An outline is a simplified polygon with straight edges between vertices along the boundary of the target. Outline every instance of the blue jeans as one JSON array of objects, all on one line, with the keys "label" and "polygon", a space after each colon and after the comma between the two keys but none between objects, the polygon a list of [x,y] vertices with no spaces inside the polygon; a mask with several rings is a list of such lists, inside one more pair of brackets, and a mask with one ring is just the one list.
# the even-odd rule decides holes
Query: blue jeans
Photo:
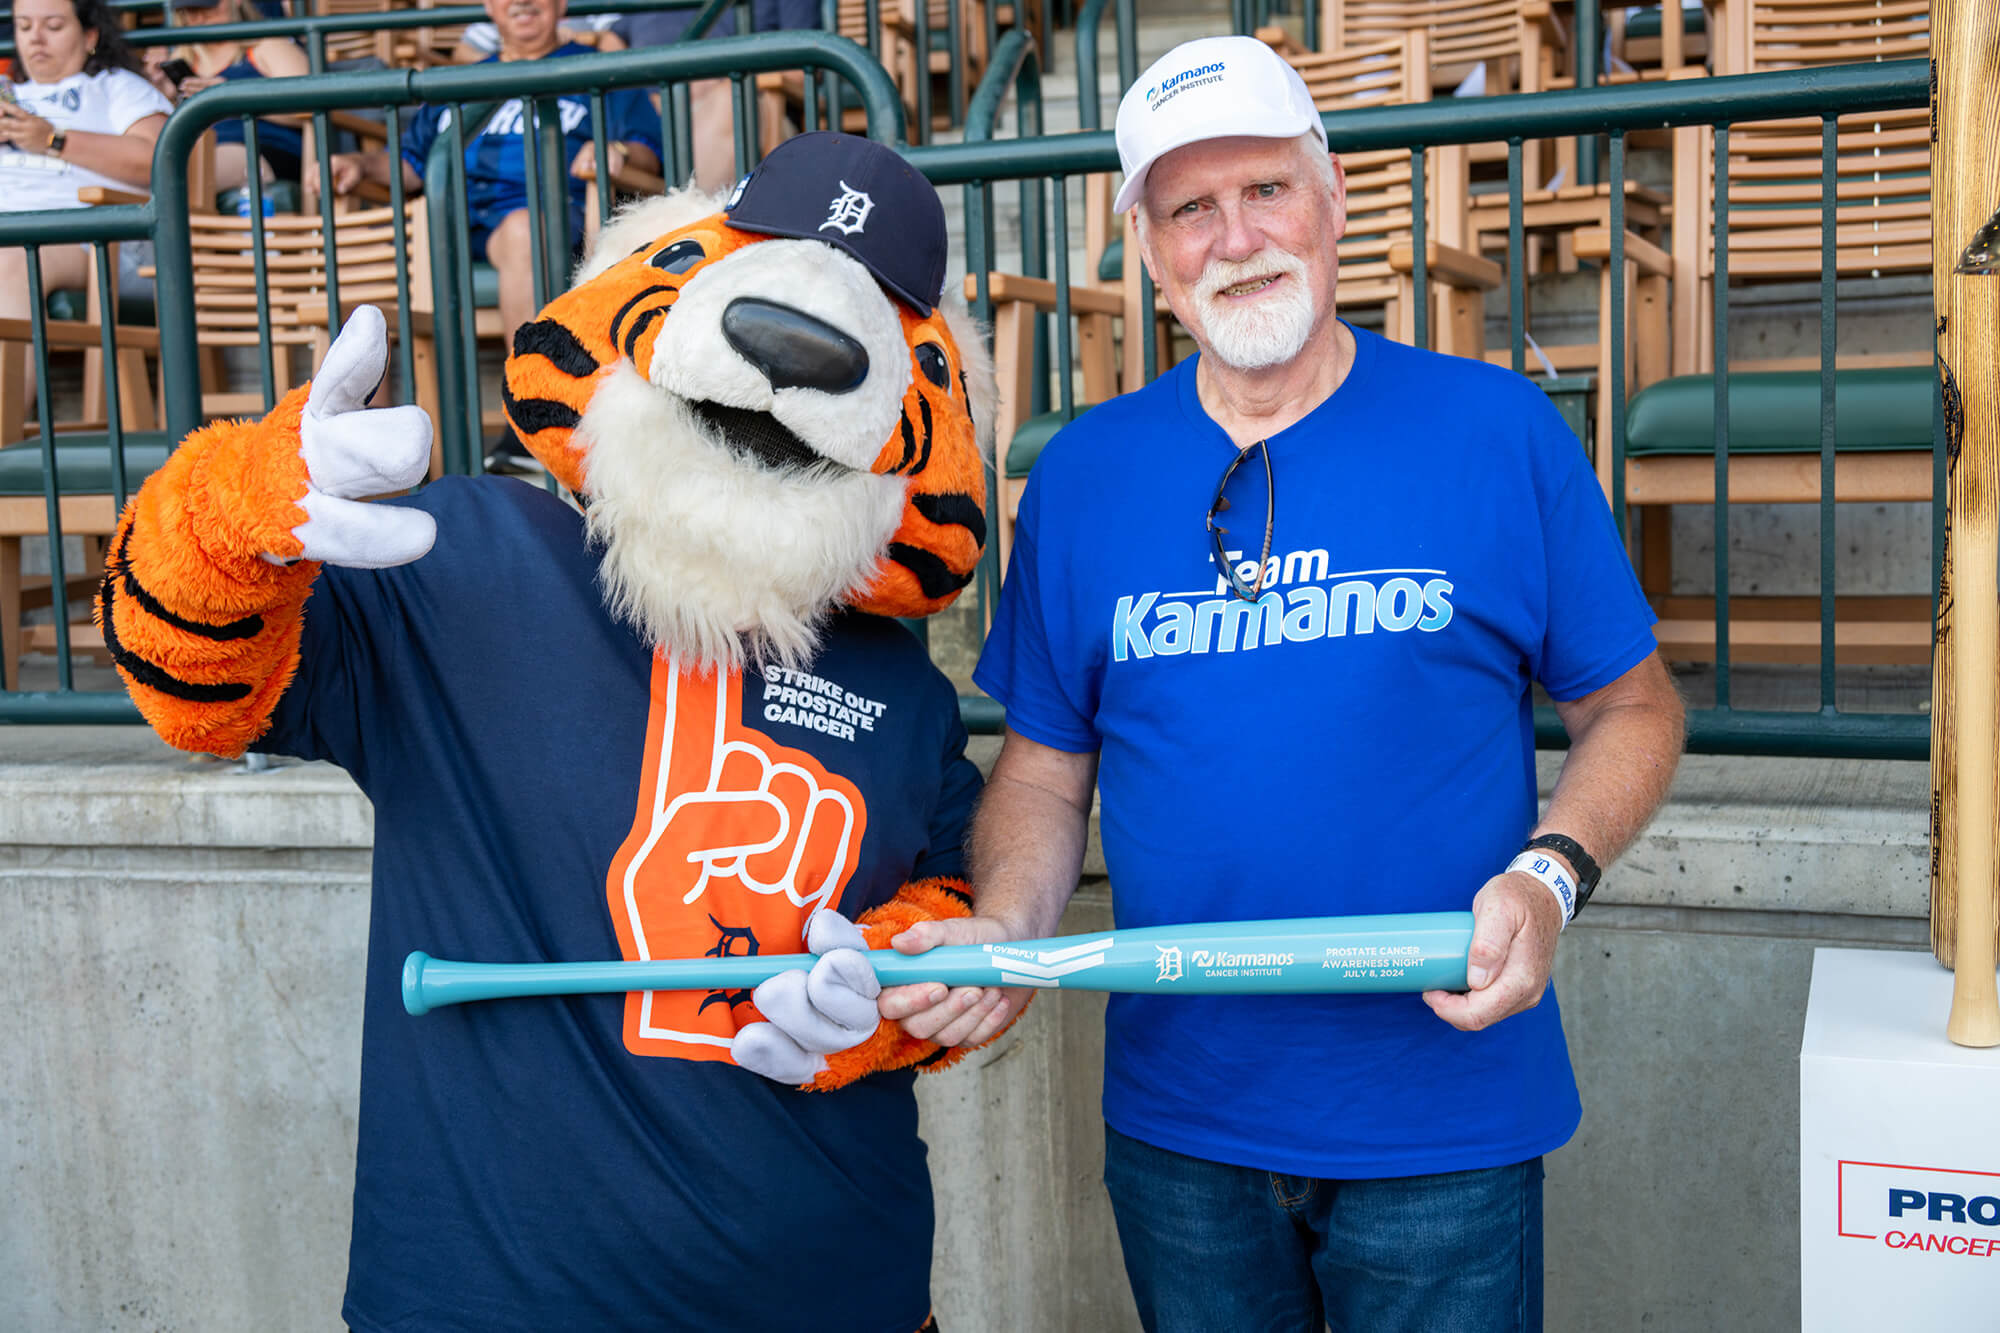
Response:
[{"label": "blue jeans", "polygon": [[1296,1177],[1191,1158],[1125,1136],[1107,1125],[1104,1179],[1114,1210],[1126,1268],[1143,1325],[1151,1333],[1212,1333],[1216,1330],[1255,1330],[1259,1333],[1320,1333],[1324,1322],[1337,1333],[1538,1333],[1542,1326],[1542,1166],[1540,1157],[1511,1166],[1404,1178],[1337,1180]]}]

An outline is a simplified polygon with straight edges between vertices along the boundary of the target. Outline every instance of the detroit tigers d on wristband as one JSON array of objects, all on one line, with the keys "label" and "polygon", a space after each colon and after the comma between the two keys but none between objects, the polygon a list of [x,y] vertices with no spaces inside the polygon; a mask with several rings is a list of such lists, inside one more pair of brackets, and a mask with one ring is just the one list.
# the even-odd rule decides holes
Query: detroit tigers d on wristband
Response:
[{"label": "detroit tigers d on wristband", "polygon": [[1524,851],[1516,856],[1506,869],[1508,873],[1523,873],[1544,883],[1556,897],[1562,913],[1562,925],[1566,926],[1575,915],[1577,896],[1576,888],[1567,872],[1549,855],[1535,851]]}]

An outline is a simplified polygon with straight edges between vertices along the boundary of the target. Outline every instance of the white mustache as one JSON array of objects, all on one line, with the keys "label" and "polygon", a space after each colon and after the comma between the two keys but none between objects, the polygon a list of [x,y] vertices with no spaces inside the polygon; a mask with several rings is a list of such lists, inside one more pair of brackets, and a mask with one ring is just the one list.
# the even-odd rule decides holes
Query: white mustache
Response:
[{"label": "white mustache", "polygon": [[1215,300],[1226,289],[1256,279],[1282,276],[1303,277],[1305,270],[1303,259],[1273,247],[1240,261],[1214,259],[1206,266],[1197,287],[1198,293],[1203,300]]}]

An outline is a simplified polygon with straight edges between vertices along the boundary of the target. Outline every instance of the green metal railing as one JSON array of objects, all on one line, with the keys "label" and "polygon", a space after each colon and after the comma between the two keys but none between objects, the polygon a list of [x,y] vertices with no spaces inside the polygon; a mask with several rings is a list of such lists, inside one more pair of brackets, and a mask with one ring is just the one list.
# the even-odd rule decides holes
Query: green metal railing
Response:
[{"label": "green metal railing", "polygon": [[[429,9],[402,9],[373,13],[267,18],[197,27],[168,25],[135,29],[122,34],[128,45],[139,48],[199,43],[237,42],[245,45],[270,38],[294,39],[306,48],[312,73],[325,72],[325,40],[328,36],[359,32],[407,31],[428,28],[445,28],[490,21],[483,6],[463,4]],[[565,12],[578,17],[603,14],[647,13],[665,10],[700,10],[685,39],[703,37],[722,13],[746,0],[579,0]],[[0,56],[13,56],[14,44],[10,36],[0,40]],[[0,20],[0,28],[10,33],[12,29]]]},{"label": "green metal railing", "polygon": [[[1099,85],[1099,53],[1100,29],[1103,13],[1112,0],[1087,0],[1076,18],[1075,39],[1080,128],[1087,131],[1102,129],[1102,100]],[[1135,0],[1115,0],[1115,51],[1120,95],[1136,81],[1138,76]],[[996,44],[994,64],[1002,64]]]},{"label": "green metal railing", "polygon": [[[0,247],[22,247],[27,255],[34,362],[41,386],[38,443],[13,447],[39,450],[45,497],[57,664],[57,690],[0,692],[0,722],[71,723],[136,722],[137,713],[121,692],[75,690],[69,616],[61,612],[70,583],[63,556],[63,472],[83,449],[108,460],[113,504],[121,509],[137,479],[112,367],[119,326],[107,246],[150,240],[156,249],[156,305],[166,440],[182,439],[203,421],[191,254],[189,160],[205,130],[232,116],[243,120],[247,153],[255,154],[258,116],[312,113],[317,119],[324,174],[330,111],[380,109],[394,125],[397,110],[429,102],[454,107],[454,129],[439,137],[462,154],[467,120],[484,120],[479,105],[519,98],[527,109],[531,188],[551,203],[567,189],[560,145],[559,95],[583,93],[592,99],[599,178],[606,179],[604,93],[625,88],[674,90],[700,78],[731,78],[741,85],[764,71],[803,70],[810,108],[817,80],[842,82],[865,113],[870,137],[899,144],[905,135],[901,105],[885,71],[860,45],[824,32],[786,32],[555,60],[243,81],[209,89],[178,108],[161,133],[153,162],[153,198],[146,203],[38,213],[0,213]],[[92,250],[102,289],[96,316],[101,325],[109,426],[103,437],[57,435],[52,416],[41,247],[80,244]],[[446,243],[433,265],[435,325],[441,380],[453,366],[467,368],[441,413],[440,432],[477,430],[479,394],[464,244],[467,213],[463,182],[445,173],[429,203],[433,235]],[[271,309],[265,286],[267,239],[260,185],[252,173],[248,226],[264,401],[275,400],[273,322],[291,315]],[[556,207],[530,209],[540,295],[553,296],[568,265],[567,201]],[[409,254],[401,237],[396,247],[402,374],[410,384]],[[339,265],[330,253],[325,283],[329,326],[340,322]],[[461,436],[453,459],[459,471],[471,470],[478,451]],[[331,195],[323,200],[322,234],[335,235]],[[393,209],[402,210],[400,169],[390,171]],[[0,628],[0,651],[18,653],[10,624]]]},{"label": "green metal railing", "polygon": [[[1280,14],[1290,14],[1291,6],[1270,0],[1231,0],[1231,31],[1244,35],[1251,35],[1259,28],[1276,23]],[[1320,42],[1320,0],[1304,0],[1301,8],[1304,38],[1309,49],[1318,50]],[[1336,4],[1340,0],[1327,0]],[[1581,4],[1590,0],[1580,0]]]},{"label": "green metal railing", "polygon": [[[614,88],[673,86],[704,77],[752,78],[765,70],[806,69],[848,84],[867,110],[871,137],[902,143],[902,108],[885,73],[859,45],[821,33],[785,33],[496,69],[478,66],[249,82],[214,89],[190,100],[168,123],[155,160],[156,196],[150,204],[50,214],[0,214],[0,245],[94,244],[128,240],[154,239],[159,252],[159,314],[168,437],[178,439],[201,419],[188,265],[187,158],[202,130],[223,119],[280,112],[403,107],[426,101],[453,105],[459,134],[495,99],[521,97],[532,118],[536,187],[544,200],[563,191],[560,156],[547,151],[557,95],[582,92],[597,99]],[[1923,61],[1364,109],[1325,118],[1336,151],[1392,148],[1410,152],[1416,172],[1415,249],[1420,270],[1425,256],[1422,156],[1430,148],[1498,140],[1509,145],[1511,306],[1509,332],[1514,366],[1524,366],[1522,144],[1530,140],[1589,134],[1608,139],[1613,271],[1623,269],[1625,139],[1633,131],[1689,125],[1717,127],[1783,117],[1815,117],[1831,129],[1834,115],[1924,106],[1929,86]],[[1118,169],[1113,136],[1101,130],[1053,136],[1039,134],[1039,68],[1026,33],[1010,33],[997,44],[988,77],[970,100],[966,142],[904,150],[940,189],[959,185],[965,197],[967,267],[984,314],[986,274],[997,266],[995,188],[1012,184],[1020,192],[1022,268],[1049,276],[1064,303],[1072,283],[1070,187],[1086,175]],[[1840,712],[1833,705],[1833,489],[1822,486],[1822,701],[1817,712],[1765,712],[1731,707],[1728,682],[1727,542],[1717,543],[1718,705],[1690,716],[1691,749],[1733,753],[1923,757],[1929,748],[1924,716]],[[442,168],[425,181],[433,227],[439,364],[446,384],[440,434],[459,432],[447,451],[455,471],[474,467],[479,397],[461,186]],[[59,691],[0,694],[0,721],[124,721],[134,716],[121,695],[72,691],[64,617],[58,616]],[[1623,476],[1625,330],[1621,283],[1612,283],[1610,400],[1612,476]],[[1830,274],[1822,285],[1822,464],[1830,474],[1833,456],[1831,359],[1837,294]],[[1064,410],[1073,408],[1068,306],[1060,304],[1050,326],[1053,357],[1043,391]],[[538,235],[538,289],[552,294],[567,258],[566,208],[550,208],[553,219]],[[1726,515],[1727,411],[1717,418],[1715,514]],[[989,731],[1001,724],[997,705],[967,701],[968,726]],[[1729,299],[1725,247],[1718,247],[1717,329],[1724,332]],[[995,138],[1002,102],[1012,93],[1023,138]],[[1537,718],[1539,743],[1561,745],[1561,726],[1546,712]],[[1717,351],[1716,403],[1728,404],[1727,346]],[[45,408],[41,452],[48,477],[59,463]],[[1726,153],[1717,153],[1717,193],[1726,218]],[[50,488],[49,529],[59,539],[61,518]],[[329,274],[328,310],[340,313],[336,274]],[[110,448],[115,462],[122,447],[114,408]],[[986,570],[979,595],[992,597],[997,570]],[[54,587],[65,587],[56,540]],[[46,351],[37,335],[37,366],[46,374]],[[115,316],[107,297],[100,314],[108,329]],[[1835,219],[1830,205],[1820,219],[1829,236]],[[253,198],[252,235],[262,233]]]},{"label": "green metal railing", "polygon": [[[1928,755],[1930,722],[1923,714],[1842,712],[1835,707],[1833,414],[1836,289],[1831,253],[1836,219],[1832,146],[1836,116],[1925,106],[1929,71],[1921,60],[1738,76],[1371,108],[1327,114],[1324,122],[1335,152],[1406,149],[1413,160],[1415,287],[1426,291],[1424,151],[1457,144],[1507,143],[1510,199],[1508,235],[1509,337],[1514,370],[1526,368],[1523,144],[1532,140],[1596,134],[1608,140],[1610,271],[1625,269],[1626,136],[1636,131],[1707,125],[1725,137],[1730,124],[1810,116],[1824,125],[1822,233],[1828,257],[1821,285],[1821,705],[1813,712],[1761,711],[1731,706],[1727,522],[1729,441],[1727,245],[1716,245],[1715,315],[1716,489],[1716,705],[1689,713],[1689,747],[1696,752],[1916,758]],[[1042,218],[1023,219],[1023,267],[1044,274],[1044,246],[1062,265],[1071,248],[1065,187],[1077,177],[1119,169],[1113,135],[1102,131],[1003,142],[992,137],[993,110],[1006,85],[1033,97],[1032,51],[1004,44],[970,118],[966,143],[912,148],[907,155],[937,186],[966,186],[968,267],[975,276],[977,313],[990,318],[984,274],[995,263],[992,188],[1004,183],[1043,184],[1053,205],[1052,234],[1042,231]],[[1608,442],[1613,508],[1624,526],[1626,312],[1623,283],[1613,282],[1609,315],[1611,380]],[[1567,739],[1551,708],[1537,712],[1537,743],[1560,747]],[[1727,151],[1715,153],[1718,228],[1727,220]],[[1055,321],[1059,337],[1066,336],[1068,274],[1063,267],[1056,282],[1065,299]],[[1417,341],[1430,344],[1422,301],[1417,303]],[[1056,387],[1067,411],[1068,374],[1056,374]]]},{"label": "green metal railing", "polygon": [[[199,423],[193,295],[189,270],[165,259],[189,250],[187,162],[201,133],[229,115],[250,118],[271,113],[401,108],[429,102],[453,108],[452,128],[443,136],[462,150],[465,126],[476,104],[520,98],[530,115],[529,152],[549,159],[530,172],[531,187],[546,190],[561,178],[562,165],[549,152],[545,137],[561,123],[553,100],[565,93],[586,92],[593,100],[595,150],[600,167],[606,158],[603,94],[616,89],[676,87],[701,78],[727,77],[742,83],[767,70],[819,70],[847,82],[867,114],[870,137],[899,142],[903,132],[901,107],[885,72],[858,44],[823,32],[787,32],[706,41],[611,54],[414,71],[398,70],[245,82],[215,87],[191,99],[168,120],[155,158],[153,205],[159,263],[158,297],[168,434],[177,440]],[[438,292],[437,311],[455,311],[464,326],[455,334],[450,319],[438,322],[440,366],[466,363],[471,309],[464,267],[434,254],[434,270],[455,284]],[[567,262],[567,243],[555,241],[543,208],[530,209],[535,251],[544,257],[537,288],[548,297]],[[452,236],[462,236],[465,216],[461,181],[453,190]],[[338,322],[338,267],[330,266],[327,297],[330,315]],[[330,235],[335,227],[331,198],[323,199],[323,223]],[[473,450],[460,447],[455,470],[468,470]]]}]

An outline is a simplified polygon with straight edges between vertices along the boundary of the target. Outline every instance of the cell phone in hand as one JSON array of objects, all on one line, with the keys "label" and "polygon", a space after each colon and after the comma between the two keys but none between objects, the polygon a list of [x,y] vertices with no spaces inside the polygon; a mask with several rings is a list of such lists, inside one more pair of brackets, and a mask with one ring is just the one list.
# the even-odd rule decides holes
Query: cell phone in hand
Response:
[{"label": "cell phone in hand", "polygon": [[162,73],[178,90],[185,81],[193,76],[194,72],[189,62],[181,57],[164,61],[160,68]]},{"label": "cell phone in hand", "polygon": [[0,102],[4,102],[10,105],[19,106],[18,98],[14,91],[11,80],[0,78]]}]

